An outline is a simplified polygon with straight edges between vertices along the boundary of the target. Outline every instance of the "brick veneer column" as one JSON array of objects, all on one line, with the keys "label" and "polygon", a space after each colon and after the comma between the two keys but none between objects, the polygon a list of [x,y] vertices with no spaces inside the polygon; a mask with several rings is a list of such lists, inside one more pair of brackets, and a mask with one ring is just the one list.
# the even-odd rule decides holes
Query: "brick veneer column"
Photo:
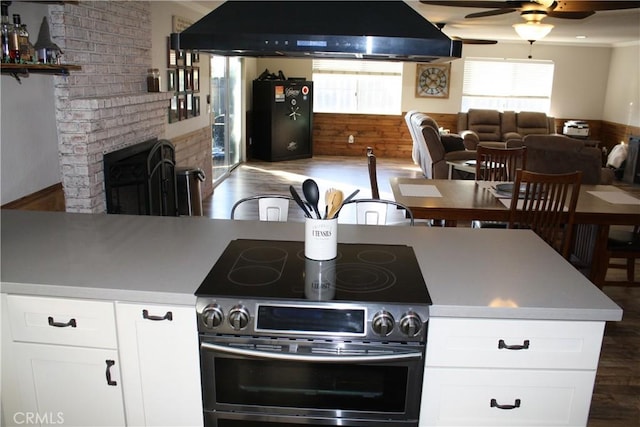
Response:
[{"label": "brick veneer column", "polygon": [[56,113],[61,173],[65,195],[67,212],[100,213],[107,211],[104,191],[103,154],[156,137],[161,138],[165,133],[167,108],[171,93],[146,93],[146,71],[151,63],[151,37],[150,4],[145,1],[82,1],[76,4],[49,7],[49,19],[52,38],[63,49],[63,62],[82,66],[82,71],[72,72],[69,77],[55,77]]}]

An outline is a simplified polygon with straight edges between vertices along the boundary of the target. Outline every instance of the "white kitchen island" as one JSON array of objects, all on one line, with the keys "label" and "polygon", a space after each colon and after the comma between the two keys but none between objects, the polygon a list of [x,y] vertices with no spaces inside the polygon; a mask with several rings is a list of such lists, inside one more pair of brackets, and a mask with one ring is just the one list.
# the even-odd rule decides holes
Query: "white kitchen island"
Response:
[{"label": "white kitchen island", "polygon": [[[1,291],[3,295],[2,397],[5,425],[19,425],[15,412],[39,412],[56,422],[55,406],[63,404],[52,397],[47,408],[39,407],[46,399],[32,394],[55,396],[55,387],[42,378],[54,371],[49,363],[40,368],[18,363],[20,358],[35,360],[54,349],[59,363],[70,353],[78,361],[98,353],[101,362],[95,364],[104,379],[105,371],[115,383],[107,399],[124,415],[112,419],[111,424],[160,425],[153,414],[176,411],[166,400],[180,398],[186,414],[168,414],[175,423],[187,425],[200,418],[199,405],[188,404],[199,395],[198,357],[194,293],[231,239],[303,240],[303,223],[264,223],[248,221],[211,220],[199,217],[161,217],[75,214],[17,211],[2,211]],[[420,425],[586,425],[605,321],[621,320],[622,310],[532,232],[516,230],[339,225],[339,241],[343,243],[405,244],[413,247],[432,300]],[[53,305],[61,315],[75,308],[92,321],[94,332],[75,342],[67,335],[71,328],[29,323],[39,304],[44,309]],[[156,339],[159,332],[140,325],[129,315],[144,310],[157,317],[174,310],[181,322],[167,330],[165,340]],[[181,382],[172,397],[150,390],[154,372],[164,371],[169,366],[187,371],[171,380]],[[145,348],[168,349],[167,359],[151,369]],[[28,370],[37,387],[17,383],[16,369]],[[66,416],[69,426],[74,406],[69,403]],[[92,415],[79,413],[79,423]],[[86,308],[85,304],[98,303],[98,309]],[[92,313],[104,313],[98,320]],[[8,393],[15,386],[20,393]]]}]

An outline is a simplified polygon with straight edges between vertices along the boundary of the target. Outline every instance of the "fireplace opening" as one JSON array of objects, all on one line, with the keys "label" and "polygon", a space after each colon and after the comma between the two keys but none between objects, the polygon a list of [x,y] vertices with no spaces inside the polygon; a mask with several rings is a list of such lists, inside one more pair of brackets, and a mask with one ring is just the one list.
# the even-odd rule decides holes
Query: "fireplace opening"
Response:
[{"label": "fireplace opening", "polygon": [[170,141],[155,138],[104,155],[104,173],[107,213],[164,216],[178,216],[177,192],[175,164],[175,148]]}]

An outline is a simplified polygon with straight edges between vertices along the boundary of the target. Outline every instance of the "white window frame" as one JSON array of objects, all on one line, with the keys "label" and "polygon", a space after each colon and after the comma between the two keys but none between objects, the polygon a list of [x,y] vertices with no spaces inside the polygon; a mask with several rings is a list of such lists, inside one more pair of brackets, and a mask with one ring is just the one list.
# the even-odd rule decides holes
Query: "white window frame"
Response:
[{"label": "white window frame", "polygon": [[402,62],[314,59],[313,63],[312,78],[314,82],[314,112],[325,113],[371,114],[387,114],[396,115],[401,114],[402,86]]},{"label": "white window frame", "polygon": [[472,108],[478,108],[493,109],[503,111],[537,111],[549,114],[550,110],[554,70],[554,61],[542,60],[475,58],[465,58],[461,107],[461,111],[465,112]]}]

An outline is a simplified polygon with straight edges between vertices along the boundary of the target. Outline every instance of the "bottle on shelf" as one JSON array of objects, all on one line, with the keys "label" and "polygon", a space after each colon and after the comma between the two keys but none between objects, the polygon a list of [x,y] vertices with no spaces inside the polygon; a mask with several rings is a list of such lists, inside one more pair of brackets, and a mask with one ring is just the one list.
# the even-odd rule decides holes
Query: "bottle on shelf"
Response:
[{"label": "bottle on shelf", "polygon": [[19,14],[13,14],[14,32],[17,33],[18,55],[17,59],[13,62],[30,62],[32,59],[30,52],[29,39],[29,34],[27,30],[26,25],[21,23],[21,18]]},{"label": "bottle on shelf", "polygon": [[9,47],[9,38],[12,31],[12,26],[9,20],[9,16],[8,11],[9,2],[2,1],[0,6],[1,12],[1,19],[0,23],[2,46],[2,63],[10,62]]},{"label": "bottle on shelf", "polygon": [[155,68],[149,68],[147,74],[147,86],[148,92],[160,92],[160,74],[159,69]]}]

